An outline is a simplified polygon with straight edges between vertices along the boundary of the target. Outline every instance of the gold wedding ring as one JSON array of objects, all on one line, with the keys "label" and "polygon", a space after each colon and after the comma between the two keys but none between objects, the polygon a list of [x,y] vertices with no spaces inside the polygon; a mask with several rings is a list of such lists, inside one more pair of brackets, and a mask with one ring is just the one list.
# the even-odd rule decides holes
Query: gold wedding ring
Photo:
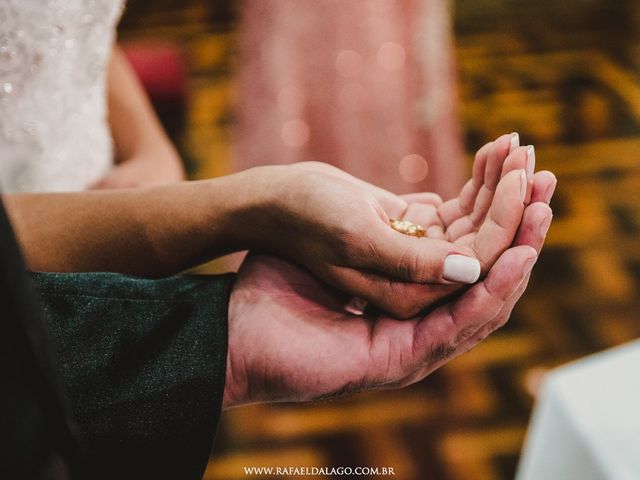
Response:
[{"label": "gold wedding ring", "polygon": [[404,220],[390,219],[390,226],[395,230],[406,235],[418,237],[422,237],[426,235],[426,230],[423,226]]}]

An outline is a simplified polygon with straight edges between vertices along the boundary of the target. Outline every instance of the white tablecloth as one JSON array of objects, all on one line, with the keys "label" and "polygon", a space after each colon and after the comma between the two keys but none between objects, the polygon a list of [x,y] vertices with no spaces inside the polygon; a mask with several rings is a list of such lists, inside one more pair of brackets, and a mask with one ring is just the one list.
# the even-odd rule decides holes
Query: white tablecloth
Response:
[{"label": "white tablecloth", "polygon": [[551,371],[545,379],[539,400],[534,410],[517,474],[517,480],[640,480],[640,340],[600,353]]}]

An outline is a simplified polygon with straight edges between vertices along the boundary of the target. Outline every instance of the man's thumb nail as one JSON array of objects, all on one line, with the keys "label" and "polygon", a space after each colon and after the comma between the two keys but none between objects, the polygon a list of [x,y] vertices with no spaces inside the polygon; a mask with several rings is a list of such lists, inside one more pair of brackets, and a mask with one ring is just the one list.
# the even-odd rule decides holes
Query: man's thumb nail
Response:
[{"label": "man's thumb nail", "polygon": [[481,267],[479,262],[477,259],[457,254],[452,254],[447,256],[444,262],[443,273],[443,278],[449,281],[468,284],[475,283],[479,278],[481,271]]}]

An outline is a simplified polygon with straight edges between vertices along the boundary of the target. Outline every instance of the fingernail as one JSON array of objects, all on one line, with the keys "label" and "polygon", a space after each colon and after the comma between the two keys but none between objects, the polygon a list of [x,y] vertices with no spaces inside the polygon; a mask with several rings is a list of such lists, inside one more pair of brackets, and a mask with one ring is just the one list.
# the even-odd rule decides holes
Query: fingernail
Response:
[{"label": "fingernail", "polygon": [[516,132],[512,132],[510,138],[510,143],[509,154],[519,147],[520,143],[519,138],[519,134]]},{"label": "fingernail", "polygon": [[521,200],[524,204],[527,194],[527,187],[528,183],[527,176],[525,170],[520,170],[521,186]]},{"label": "fingernail", "polygon": [[461,283],[475,283],[478,279],[480,275],[481,269],[479,261],[477,259],[457,254],[451,254],[445,258],[443,273],[443,278],[449,281]]},{"label": "fingernail", "polygon": [[550,203],[551,200],[555,191],[557,184],[557,180],[548,186],[545,192],[545,199],[544,199],[547,204]]},{"label": "fingernail", "polygon": [[527,178],[532,181],[534,175],[536,158],[535,157],[535,150],[534,146],[528,146],[526,154],[527,155],[526,164],[525,169],[526,167]]},{"label": "fingernail", "polygon": [[361,316],[363,315],[366,309],[367,305],[367,301],[363,299],[357,297],[353,297],[346,305],[344,308],[345,311],[354,315]]},{"label": "fingernail", "polygon": [[539,232],[539,233],[542,237],[546,237],[551,222],[554,215],[550,215],[542,221],[540,225]]},{"label": "fingernail", "polygon": [[524,264],[523,271],[523,276],[525,276],[530,273],[538,257],[536,255],[527,259]]}]

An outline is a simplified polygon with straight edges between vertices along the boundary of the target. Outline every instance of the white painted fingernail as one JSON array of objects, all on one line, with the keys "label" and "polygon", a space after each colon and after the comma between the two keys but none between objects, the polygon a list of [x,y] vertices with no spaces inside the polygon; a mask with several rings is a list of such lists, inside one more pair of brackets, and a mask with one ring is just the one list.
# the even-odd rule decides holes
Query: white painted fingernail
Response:
[{"label": "white painted fingernail", "polygon": [[525,276],[530,273],[533,268],[533,267],[537,260],[537,255],[529,258],[525,261],[523,268],[523,276]]},{"label": "white painted fingernail", "polygon": [[546,188],[543,200],[545,203],[549,204],[552,198],[556,188],[557,184],[557,180],[553,179],[555,180]]},{"label": "white painted fingernail", "polygon": [[525,170],[520,170],[521,186],[521,200],[524,204],[526,198],[527,192],[527,183],[528,185],[527,176]]},{"label": "white painted fingernail", "polygon": [[481,269],[479,261],[477,259],[457,254],[452,254],[447,256],[444,262],[443,274],[443,278],[449,281],[463,283],[475,283],[478,279],[480,275]]},{"label": "white painted fingernail", "polygon": [[353,297],[346,305],[343,309],[347,312],[357,316],[362,316],[368,304],[366,300],[357,297]]},{"label": "white painted fingernail", "polygon": [[526,163],[526,167],[525,165],[527,175],[530,180],[532,180],[534,175],[536,159],[534,146],[528,146],[526,154],[527,154]]},{"label": "white painted fingernail", "polygon": [[543,220],[540,224],[539,229],[539,234],[544,238],[546,238],[553,216],[554,215],[549,215],[548,217]]},{"label": "white painted fingernail", "polygon": [[512,134],[511,132],[510,143],[509,154],[519,147],[520,143],[519,139],[519,135],[517,132],[513,132]]}]

